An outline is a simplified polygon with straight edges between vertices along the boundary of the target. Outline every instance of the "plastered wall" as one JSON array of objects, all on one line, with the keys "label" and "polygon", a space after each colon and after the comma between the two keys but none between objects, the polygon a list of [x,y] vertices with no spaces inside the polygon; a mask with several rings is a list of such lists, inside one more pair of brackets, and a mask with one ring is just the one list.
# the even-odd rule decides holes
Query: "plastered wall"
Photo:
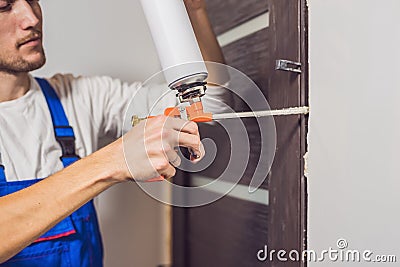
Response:
[{"label": "plastered wall", "polygon": [[[400,166],[399,161],[400,141],[399,108],[400,96],[400,31],[398,27],[400,8],[400,1],[396,0],[373,1],[369,0],[309,0],[310,30],[309,34],[310,48],[310,103],[311,109],[310,120],[308,170],[309,192],[308,224],[309,248],[319,251],[338,248],[336,243],[339,238],[344,238],[348,244],[348,249],[364,251],[371,250],[376,255],[397,255],[397,261],[400,261],[400,217],[399,213],[400,193]],[[337,261],[333,262],[326,260],[318,266],[329,266],[335,264],[339,266],[366,266],[365,262],[358,263]],[[387,263],[381,266],[398,266]]]}]

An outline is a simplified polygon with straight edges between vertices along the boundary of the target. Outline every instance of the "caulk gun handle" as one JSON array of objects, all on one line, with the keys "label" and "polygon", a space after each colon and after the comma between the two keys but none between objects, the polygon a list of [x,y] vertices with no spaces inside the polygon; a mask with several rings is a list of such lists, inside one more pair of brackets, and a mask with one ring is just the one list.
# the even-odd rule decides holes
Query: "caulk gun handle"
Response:
[{"label": "caulk gun handle", "polygon": [[[192,117],[191,121],[198,122],[207,122],[212,121],[212,114],[210,113],[204,113],[200,115],[205,115],[203,116],[196,116]],[[177,107],[171,107],[166,109],[165,108],[164,114],[165,116],[174,117],[180,117],[180,113]],[[149,118],[153,118],[155,116],[149,116],[145,118],[140,118],[137,116],[133,116],[132,119],[132,125],[133,127],[141,121]],[[155,182],[162,181],[166,180],[164,176],[160,175],[160,176],[148,180],[145,182]],[[194,159],[198,159],[200,156],[195,153],[192,149],[188,149],[191,155]]]},{"label": "caulk gun handle", "polygon": [[165,179],[165,177],[161,175],[159,177],[153,178],[146,181],[147,182],[155,182],[164,181]]}]

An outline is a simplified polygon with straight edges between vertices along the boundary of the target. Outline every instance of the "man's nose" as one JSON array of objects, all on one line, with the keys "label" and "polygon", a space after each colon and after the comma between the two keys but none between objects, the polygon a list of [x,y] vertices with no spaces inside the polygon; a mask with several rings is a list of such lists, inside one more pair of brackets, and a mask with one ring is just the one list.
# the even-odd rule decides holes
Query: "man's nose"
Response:
[{"label": "man's nose", "polygon": [[25,30],[30,28],[33,27],[37,26],[40,21],[40,14],[36,14],[34,9],[28,1],[24,0],[17,0],[14,4],[14,9],[18,18],[19,18],[21,28]]}]

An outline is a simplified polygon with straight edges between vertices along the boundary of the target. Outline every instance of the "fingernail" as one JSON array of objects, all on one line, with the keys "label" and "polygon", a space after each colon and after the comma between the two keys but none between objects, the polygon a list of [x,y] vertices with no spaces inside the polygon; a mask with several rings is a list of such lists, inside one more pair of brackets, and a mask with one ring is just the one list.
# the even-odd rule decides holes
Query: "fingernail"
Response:
[{"label": "fingernail", "polygon": [[200,157],[201,156],[192,149],[189,149],[189,150],[191,157],[195,159],[199,159]]}]

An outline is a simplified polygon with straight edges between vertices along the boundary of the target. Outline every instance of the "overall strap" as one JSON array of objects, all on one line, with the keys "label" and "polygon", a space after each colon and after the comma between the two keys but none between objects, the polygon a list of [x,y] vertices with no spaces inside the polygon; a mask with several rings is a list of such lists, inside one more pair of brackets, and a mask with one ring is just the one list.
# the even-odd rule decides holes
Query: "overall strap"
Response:
[{"label": "overall strap", "polygon": [[66,167],[78,160],[79,156],[75,152],[75,137],[73,129],[69,124],[69,123],[59,98],[54,90],[47,80],[39,78],[35,78],[39,84],[42,90],[47,102],[51,116],[53,124],[54,129],[55,137],[57,141],[60,145],[62,150],[62,155],[60,158],[65,168]]},{"label": "overall strap", "polygon": [[1,152],[0,155],[0,182],[6,182],[6,178],[3,164],[2,163]]}]

